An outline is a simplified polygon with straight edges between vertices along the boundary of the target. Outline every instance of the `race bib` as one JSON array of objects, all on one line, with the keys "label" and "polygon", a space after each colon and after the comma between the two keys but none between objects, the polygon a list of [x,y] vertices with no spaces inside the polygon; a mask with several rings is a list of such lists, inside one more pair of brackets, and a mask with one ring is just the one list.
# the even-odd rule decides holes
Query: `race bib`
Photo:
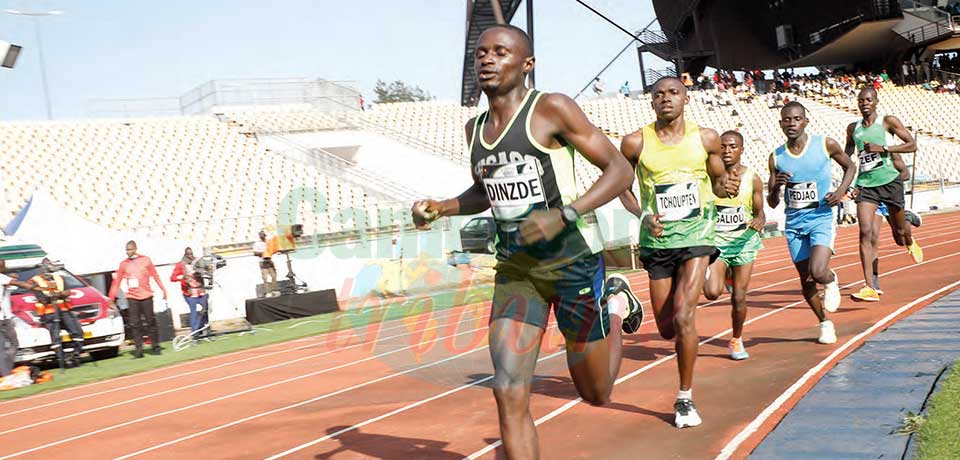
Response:
[{"label": "race bib", "polygon": [[819,207],[819,203],[820,199],[816,182],[789,182],[786,187],[787,207],[793,209],[813,209]]},{"label": "race bib", "polygon": [[696,180],[673,184],[659,184],[654,186],[657,212],[661,217],[662,222],[676,221],[698,217],[701,213],[700,204],[699,184]]},{"label": "race bib", "polygon": [[723,206],[717,205],[717,222],[716,231],[721,232],[732,232],[746,229],[747,225],[746,206]]},{"label": "race bib", "polygon": [[127,289],[128,291],[139,287],[139,283],[138,279],[134,277],[124,279],[126,280]]},{"label": "race bib", "polygon": [[491,206],[491,210],[495,218],[502,221],[517,221],[521,220],[534,210],[547,208],[546,198],[540,173],[535,161],[518,162],[501,165],[484,165],[481,172],[481,179]]},{"label": "race bib", "polygon": [[858,156],[860,169],[860,173],[871,171],[879,167],[883,164],[883,159],[879,153],[873,153],[865,151],[861,151]]}]

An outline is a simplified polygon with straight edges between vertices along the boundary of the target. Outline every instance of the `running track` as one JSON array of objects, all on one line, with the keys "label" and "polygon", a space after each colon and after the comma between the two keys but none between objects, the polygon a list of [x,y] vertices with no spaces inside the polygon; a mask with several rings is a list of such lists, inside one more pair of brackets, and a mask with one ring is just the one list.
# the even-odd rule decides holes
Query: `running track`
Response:
[{"label": "running track", "polygon": [[[75,458],[272,458],[351,459],[355,458],[428,459],[500,458],[495,404],[489,388],[491,369],[485,338],[488,305],[484,302],[380,324],[376,327],[323,335],[181,364],[149,372],[0,403],[0,458],[49,458],[63,454]],[[677,430],[670,425],[678,378],[672,343],[659,338],[649,317],[639,332],[626,338],[623,364],[611,406],[597,408],[579,402],[566,370],[559,333],[551,326],[544,341],[531,401],[544,459],[743,458],[817,379],[870,333],[945,294],[957,284],[960,259],[960,213],[928,217],[917,235],[926,252],[926,261],[918,266],[891,241],[885,225],[881,243],[881,285],[886,293],[879,304],[853,303],[847,296],[861,285],[856,228],[841,228],[832,265],[839,274],[845,297],[840,311],[832,315],[840,339],[836,345],[817,345],[816,320],[804,303],[782,238],[767,240],[756,265],[748,299],[749,317],[744,336],[751,358],[740,363],[728,360],[729,306],[727,298],[701,305],[696,322],[702,341],[694,382],[694,397],[705,422],[700,428]],[[629,277],[638,296],[647,302],[646,273],[634,272]]]}]

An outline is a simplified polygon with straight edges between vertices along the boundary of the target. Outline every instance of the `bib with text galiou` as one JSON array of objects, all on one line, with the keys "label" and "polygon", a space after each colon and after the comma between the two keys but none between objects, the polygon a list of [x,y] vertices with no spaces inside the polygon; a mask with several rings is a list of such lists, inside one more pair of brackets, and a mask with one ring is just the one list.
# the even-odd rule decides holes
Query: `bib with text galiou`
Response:
[{"label": "bib with text galiou", "polygon": [[859,169],[861,173],[871,171],[883,165],[883,159],[879,153],[873,153],[865,151],[861,151],[858,156],[860,169]]},{"label": "bib with text galiou", "polygon": [[697,217],[701,214],[700,203],[699,183],[695,180],[672,184],[658,184],[654,186],[657,214],[661,215],[661,222],[678,221]]},{"label": "bib with text galiou", "polygon": [[482,167],[481,178],[495,218],[499,221],[520,221],[535,209],[547,209],[547,203],[541,175],[538,166],[534,160],[497,165],[486,165]]},{"label": "bib with text galiou", "polygon": [[745,206],[725,206],[717,205],[717,220],[716,231],[721,232],[732,232],[746,229],[747,225],[746,209]]},{"label": "bib with text galiou", "polygon": [[813,209],[818,208],[820,199],[816,182],[789,182],[786,187],[787,207],[794,209]]}]

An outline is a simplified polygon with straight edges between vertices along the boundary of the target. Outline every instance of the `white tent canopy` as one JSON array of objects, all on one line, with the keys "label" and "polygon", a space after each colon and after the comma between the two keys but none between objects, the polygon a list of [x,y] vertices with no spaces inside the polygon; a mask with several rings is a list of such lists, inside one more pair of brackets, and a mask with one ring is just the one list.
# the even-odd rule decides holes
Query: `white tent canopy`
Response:
[{"label": "white tent canopy", "polygon": [[125,243],[131,240],[137,241],[139,253],[149,256],[156,266],[176,263],[182,257],[184,248],[190,246],[199,256],[202,252],[201,246],[192,241],[154,238],[132,232],[115,230],[87,220],[60,206],[43,191],[35,191],[25,207],[20,212],[6,227],[5,233],[25,243],[39,244],[49,255],[51,259],[62,261],[71,272],[81,275],[114,272],[125,257]]}]

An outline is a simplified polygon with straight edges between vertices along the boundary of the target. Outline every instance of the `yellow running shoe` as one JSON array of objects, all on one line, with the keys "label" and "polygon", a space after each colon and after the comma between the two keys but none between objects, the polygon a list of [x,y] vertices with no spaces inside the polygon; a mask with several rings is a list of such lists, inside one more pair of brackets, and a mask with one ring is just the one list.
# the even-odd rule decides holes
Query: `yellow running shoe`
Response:
[{"label": "yellow running shoe", "polygon": [[920,263],[923,261],[924,257],[922,248],[918,244],[916,239],[914,239],[912,244],[908,248],[909,253],[912,257],[915,263]]},{"label": "yellow running shoe", "polygon": [[859,301],[874,302],[879,302],[880,298],[876,290],[868,286],[864,286],[858,293],[851,294],[852,298]]}]

